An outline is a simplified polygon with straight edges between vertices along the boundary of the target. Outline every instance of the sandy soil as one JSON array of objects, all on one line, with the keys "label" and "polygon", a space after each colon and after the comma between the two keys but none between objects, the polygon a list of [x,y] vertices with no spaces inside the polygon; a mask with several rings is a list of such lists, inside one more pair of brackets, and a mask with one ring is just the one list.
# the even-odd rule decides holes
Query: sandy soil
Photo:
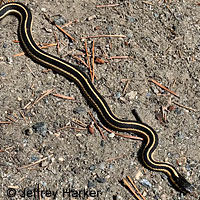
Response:
[{"label": "sandy soil", "polygon": [[[59,75],[46,70],[26,56],[12,57],[22,51],[20,45],[12,40],[18,40],[17,30],[18,22],[14,16],[10,16],[1,21],[0,30],[0,121],[14,121],[10,124],[0,124],[0,138],[1,144],[0,159],[1,199],[9,199],[8,194],[17,194],[13,199],[21,199],[25,190],[26,199],[38,199],[37,187],[45,191],[44,196],[53,199],[53,195],[58,199],[88,199],[83,190],[93,192],[88,195],[94,199],[134,199],[131,193],[119,182],[128,175],[132,177],[142,194],[149,200],[162,199],[200,199],[200,173],[199,156],[200,140],[199,132],[200,112],[200,69],[199,65],[200,57],[200,6],[193,0],[188,1],[182,0],[171,1],[157,0],[147,1],[133,0],[115,1],[59,0],[51,1],[28,0],[19,2],[25,3],[31,9],[34,16],[33,35],[37,43],[55,43],[54,32],[59,40],[60,48],[59,55],[55,46],[44,50],[81,67],[88,73],[87,68],[71,57],[85,52],[84,41],[80,37],[105,34],[123,34],[127,38],[99,38],[87,40],[88,48],[91,54],[92,41],[95,40],[95,55],[108,62],[94,65],[97,78],[94,83],[96,87],[110,105],[113,111],[122,118],[133,119],[132,109],[136,109],[143,121],[153,127],[159,135],[159,145],[155,155],[157,159],[172,163],[194,185],[196,189],[192,196],[184,196],[171,187],[166,177],[161,173],[151,171],[143,167],[138,158],[138,151],[141,146],[141,141],[113,137],[103,130],[107,140],[103,140],[97,129],[93,135],[86,130],[70,129],[60,129],[66,125],[81,128],[72,121],[79,120],[87,125],[91,122],[89,111],[98,119],[94,110],[89,106],[76,85]],[[53,19],[64,19],[65,23],[72,22],[70,26],[63,28],[77,40],[73,43],[46,20],[44,14]],[[50,94],[41,100],[29,109],[24,109],[25,104],[32,103],[45,91],[53,88],[55,93],[75,97],[75,101],[58,98]],[[180,98],[170,95],[148,80],[153,79],[175,91]],[[162,123],[155,117],[162,107],[170,106],[171,111],[165,111],[167,118],[166,123]],[[109,4],[120,4],[114,7],[96,8],[96,5]],[[196,110],[188,110],[176,105],[173,101]],[[108,59],[113,56],[129,56],[125,59]],[[127,80],[131,81],[124,93]],[[146,179],[148,186],[141,185]],[[34,166],[26,167],[30,164],[37,162]],[[87,61],[85,57],[79,56],[82,60]]]}]

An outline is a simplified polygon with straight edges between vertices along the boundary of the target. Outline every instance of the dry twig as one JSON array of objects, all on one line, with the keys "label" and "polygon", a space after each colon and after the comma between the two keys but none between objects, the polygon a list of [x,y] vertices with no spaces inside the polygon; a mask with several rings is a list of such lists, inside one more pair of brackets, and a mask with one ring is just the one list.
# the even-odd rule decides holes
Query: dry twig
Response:
[{"label": "dry twig", "polygon": [[88,65],[89,67],[89,71],[92,78],[92,72],[90,62],[90,60],[87,47],[87,41],[85,41],[85,50],[87,58]]},{"label": "dry twig", "polygon": [[123,158],[127,155],[124,154],[123,155],[111,158],[110,158],[104,161],[107,162],[111,162],[111,161]]},{"label": "dry twig", "polygon": [[26,123],[27,123],[25,116],[22,111],[19,111],[20,114]]},{"label": "dry twig", "polygon": [[79,120],[75,119],[73,119],[72,122],[84,128],[88,127],[86,126],[88,125],[84,123]]},{"label": "dry twig", "polygon": [[140,192],[134,183],[132,179],[128,176],[127,177],[127,178],[137,192],[142,198],[144,200],[145,200],[145,198]]},{"label": "dry twig", "polygon": [[94,65],[95,54],[94,50],[95,46],[93,45],[95,45],[95,41],[93,41],[92,50],[92,80],[91,78],[93,84],[94,82],[94,74],[95,76],[94,72],[94,68],[95,64]]},{"label": "dry twig", "polygon": [[18,170],[29,168],[44,161],[53,156],[53,154],[50,155],[37,161],[27,165],[20,167],[18,167]]},{"label": "dry twig", "polygon": [[14,122],[8,121],[0,121],[0,124],[10,124]]},{"label": "dry twig", "polygon": [[126,84],[122,93],[122,95],[124,95],[131,81],[132,80],[128,80]]},{"label": "dry twig", "polygon": [[43,93],[40,97],[35,100],[32,105],[27,106],[26,109],[30,109],[32,107],[37,103],[43,98],[48,95],[54,91],[54,89],[50,89],[44,92]]},{"label": "dry twig", "polygon": [[144,139],[136,136],[128,135],[126,135],[118,133],[115,132],[109,129],[102,124],[98,124],[107,131],[111,133],[113,133],[118,136],[125,138],[127,138],[137,140],[141,140],[141,141]]},{"label": "dry twig", "polygon": [[128,58],[133,59],[133,57],[129,56],[113,56],[107,59],[130,59]]},{"label": "dry twig", "polygon": [[126,37],[125,35],[98,35],[94,36],[91,36],[81,37],[81,39],[96,38],[109,37],[123,38],[127,38]]},{"label": "dry twig", "polygon": [[66,126],[60,128],[55,132],[58,132],[64,129],[74,129],[79,131],[82,130],[86,130],[86,128],[79,128],[66,125]]},{"label": "dry twig", "polygon": [[137,194],[133,189],[126,179],[124,179],[122,180],[125,186],[128,187],[128,188],[137,199],[140,200],[140,198]]},{"label": "dry twig", "polygon": [[[41,46],[38,46],[42,49],[45,49],[50,47],[58,45],[55,43],[51,43],[53,44],[47,44],[40,47]],[[26,52],[20,52],[22,53],[18,53],[14,55],[12,56],[15,57],[26,55],[25,54]],[[37,45],[38,45],[38,44],[37,43]]]},{"label": "dry twig", "polygon": [[164,86],[153,79],[149,79],[150,82],[152,82],[161,88],[165,90],[170,93],[179,98],[179,96],[174,92]]},{"label": "dry twig", "polygon": [[188,110],[196,112],[197,110],[183,105],[177,102],[172,101],[174,102],[173,103],[180,107],[181,107]]},{"label": "dry twig", "polygon": [[63,33],[68,36],[71,40],[75,41],[75,39],[68,33],[62,28],[58,25],[56,24],[54,25]]},{"label": "dry twig", "polygon": [[54,35],[57,45],[57,53],[60,54],[60,46],[59,41],[55,32],[54,31]]},{"label": "dry twig", "polygon": [[98,125],[98,124],[91,112],[88,112],[93,121],[94,121],[95,125],[101,134],[103,139],[105,140],[107,138],[105,136]]},{"label": "dry twig", "polygon": [[96,8],[100,8],[111,7],[119,6],[121,4],[107,4],[105,5],[97,5]]},{"label": "dry twig", "polygon": [[75,100],[75,98],[73,97],[67,96],[60,94],[53,93],[52,95],[56,97],[62,98],[68,100]]}]

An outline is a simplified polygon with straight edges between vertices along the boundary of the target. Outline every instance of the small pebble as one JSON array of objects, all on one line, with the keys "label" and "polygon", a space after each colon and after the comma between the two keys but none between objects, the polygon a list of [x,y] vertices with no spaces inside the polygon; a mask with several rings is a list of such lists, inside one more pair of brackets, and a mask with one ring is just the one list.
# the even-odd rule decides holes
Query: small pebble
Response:
[{"label": "small pebble", "polygon": [[95,132],[94,126],[94,122],[93,121],[91,122],[90,123],[88,127],[88,131],[90,134],[94,134]]},{"label": "small pebble", "polygon": [[88,188],[94,188],[96,185],[94,182],[89,180],[88,183]]},{"label": "small pebble", "polygon": [[104,140],[101,140],[100,146],[103,147],[104,147],[105,143]]},{"label": "small pebble", "polygon": [[185,165],[187,160],[186,157],[180,157],[180,158],[176,160],[176,163],[180,166],[181,166]]},{"label": "small pebble", "polygon": [[108,175],[104,178],[106,179],[110,179],[110,175]]},{"label": "small pebble", "polygon": [[[87,200],[96,200],[92,197],[88,197]],[[75,198],[74,200],[76,200]]]},{"label": "small pebble", "polygon": [[108,137],[110,138],[114,138],[115,136],[115,135],[112,131],[109,135],[108,133]]},{"label": "small pebble", "polygon": [[147,93],[146,96],[148,98],[150,98],[151,94],[152,93]]},{"label": "small pebble", "polygon": [[126,95],[129,99],[130,100],[134,100],[137,94],[137,91],[132,91],[126,94]]},{"label": "small pebble", "polygon": [[141,194],[145,197],[147,196],[147,192],[145,191]]},{"label": "small pebble", "polygon": [[116,95],[115,95],[118,100],[121,96],[121,93],[120,92],[116,92]]},{"label": "small pebble", "polygon": [[107,49],[111,48],[110,47],[109,44],[105,45],[106,50]]},{"label": "small pebble", "polygon": [[3,48],[7,48],[7,44],[5,42],[3,45]]},{"label": "small pebble", "polygon": [[158,192],[156,188],[154,189],[155,197],[154,195],[154,200],[160,200],[160,198],[158,194],[157,195]]},{"label": "small pebble", "polygon": [[17,98],[18,101],[22,101],[22,98],[20,97]]},{"label": "small pebble", "polygon": [[54,135],[54,134],[52,131],[48,131],[48,132],[50,135]]},{"label": "small pebble", "polygon": [[89,168],[90,171],[94,171],[96,167],[94,166],[96,165],[91,165]]},{"label": "small pebble", "polygon": [[143,175],[140,169],[135,176],[135,179],[138,180],[139,180],[142,175]]},{"label": "small pebble", "polygon": [[162,194],[161,197],[161,199],[167,199],[167,198],[166,194]]},{"label": "small pebble", "polygon": [[109,32],[111,32],[113,28],[113,27],[109,25],[106,27]]},{"label": "small pebble", "polygon": [[62,162],[64,161],[64,158],[60,157],[59,158],[58,160]]},{"label": "small pebble", "polygon": [[62,16],[58,16],[53,20],[55,24],[59,25],[63,25],[67,22],[66,21]]},{"label": "small pebble", "polygon": [[120,97],[119,100],[125,103],[128,101],[123,97]]},{"label": "small pebble", "polygon": [[73,47],[74,45],[73,41],[69,41],[69,46]]},{"label": "small pebble", "polygon": [[47,124],[44,122],[38,122],[36,123],[32,126],[32,129],[37,133],[41,134],[42,136],[46,136],[47,130]]},{"label": "small pebble", "polygon": [[41,167],[45,167],[49,165],[49,162],[50,161],[46,160],[41,163]]},{"label": "small pebble", "polygon": [[197,192],[200,193],[200,184],[197,188]]},{"label": "small pebble", "polygon": [[96,15],[91,15],[93,16],[90,16],[86,19],[89,21],[90,21],[96,18]]},{"label": "small pebble", "polygon": [[24,139],[23,142],[23,147],[25,147],[27,145],[28,141],[29,140]]},{"label": "small pebble", "polygon": [[12,64],[13,62],[13,61],[12,57],[7,57],[7,60],[8,64]]},{"label": "small pebble", "polygon": [[152,187],[152,184],[146,179],[143,179],[139,181],[143,186],[151,188],[149,187]]},{"label": "small pebble", "polygon": [[180,195],[180,200],[184,200],[185,199],[184,195],[185,196],[182,192]]},{"label": "small pebble", "polygon": [[28,135],[26,136],[31,136],[29,135],[33,134],[33,132],[32,128],[28,128],[28,129],[23,130],[23,134]]},{"label": "small pebble", "polygon": [[159,16],[159,14],[155,13],[154,12],[154,17],[158,18]]},{"label": "small pebble", "polygon": [[180,139],[184,139],[184,133],[180,132],[182,131],[178,131],[175,133],[176,134],[174,135]]},{"label": "small pebble", "polygon": [[104,170],[105,168],[105,163],[104,162],[100,163],[99,168],[99,169]]},{"label": "small pebble", "polygon": [[97,177],[96,180],[97,182],[101,183],[105,183],[106,181],[106,179],[105,178],[101,178]]},{"label": "small pebble", "polygon": [[81,107],[77,107],[73,109],[73,112],[76,114],[80,114],[81,112],[85,112],[85,108],[80,106]]},{"label": "small pebble", "polygon": [[127,33],[127,35],[126,35],[129,39],[133,38],[133,33],[129,32],[131,33]]},{"label": "small pebble", "polygon": [[182,110],[178,108],[176,108],[174,112],[177,114],[181,114],[182,112]]},{"label": "small pebble", "polygon": [[35,162],[36,161],[40,159],[36,156],[31,156],[31,162]]},{"label": "small pebble", "polygon": [[163,180],[167,180],[168,178],[166,174],[162,173],[161,176]]},{"label": "small pebble", "polygon": [[112,170],[116,167],[112,164],[110,164],[109,167],[110,170]]},{"label": "small pebble", "polygon": [[43,181],[41,183],[43,187],[47,187],[47,183]]},{"label": "small pebble", "polygon": [[1,76],[3,77],[7,75],[6,74],[5,72],[1,72],[0,75]]},{"label": "small pebble", "polygon": [[127,16],[128,21],[132,23],[135,23],[136,21],[136,19],[135,18],[131,16]]},{"label": "small pebble", "polygon": [[188,163],[185,167],[187,171],[191,171],[191,167]]},{"label": "small pebble", "polygon": [[44,30],[48,33],[52,33],[52,29],[48,28],[45,27]]},{"label": "small pebble", "polygon": [[114,198],[117,200],[123,200],[123,198],[119,195],[118,195]]},{"label": "small pebble", "polygon": [[158,94],[159,92],[160,91],[156,88],[152,86],[151,88],[154,93],[154,94]]},{"label": "small pebble", "polygon": [[46,8],[42,7],[44,8],[41,8],[42,13],[43,12],[47,12]]}]

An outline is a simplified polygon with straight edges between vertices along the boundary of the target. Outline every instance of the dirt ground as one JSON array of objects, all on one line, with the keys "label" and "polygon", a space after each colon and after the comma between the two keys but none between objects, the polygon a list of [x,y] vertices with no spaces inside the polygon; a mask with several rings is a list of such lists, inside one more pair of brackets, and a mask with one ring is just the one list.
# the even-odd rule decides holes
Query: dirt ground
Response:
[{"label": "dirt ground", "polygon": [[[44,0],[21,1],[31,9],[34,17],[33,35],[37,43],[56,43],[55,34],[60,43],[59,53],[56,47],[49,47],[46,51],[63,59],[80,66],[88,74],[88,69],[72,56],[77,56],[87,62],[84,45],[87,40],[88,50],[91,55],[92,44],[95,40],[95,56],[106,62],[102,64],[95,63],[95,72],[96,78],[94,85],[106,100],[115,114],[122,118],[129,119],[135,119],[131,111],[136,109],[143,121],[153,127],[159,135],[159,145],[154,156],[159,160],[169,162],[175,166],[195,186],[195,192],[186,196],[172,188],[165,175],[147,169],[140,163],[138,153],[142,142],[115,136],[102,129],[107,139],[105,141],[95,127],[95,135],[75,123],[78,119],[87,126],[91,123],[90,111],[98,119],[95,111],[88,104],[76,85],[65,78],[46,69],[26,56],[12,56],[23,51],[18,43],[12,41],[18,39],[17,29],[19,21],[13,16],[7,17],[0,22],[0,122],[12,122],[8,124],[0,124],[0,176],[1,184],[0,199],[8,199],[13,195],[13,199],[31,199],[38,199],[38,187],[43,199],[111,199],[135,199],[129,191],[119,182],[127,176],[131,177],[143,195],[149,200],[157,200],[200,199],[200,137],[199,133],[200,113],[200,6],[198,1],[174,0],[175,1],[153,0],[142,1],[138,0],[109,1],[83,0],[56,0],[52,1]],[[75,42],[71,41],[60,32],[45,19],[44,14],[60,23],[73,23],[64,29],[75,38]],[[178,94],[179,98],[166,92],[151,82],[150,79],[154,79]],[[95,35],[125,35],[125,38],[113,37],[94,38],[85,40],[80,38]],[[24,108],[27,104],[32,105],[44,92],[51,89],[55,90],[40,100],[30,108]],[[76,100],[67,100],[51,95],[55,93],[72,97]],[[96,7],[96,5],[119,4],[113,7]],[[166,123],[161,115],[161,108],[165,109]],[[128,56],[120,59],[109,59],[114,56]],[[177,103],[189,108],[180,107]],[[64,126],[77,128],[68,128]]]}]

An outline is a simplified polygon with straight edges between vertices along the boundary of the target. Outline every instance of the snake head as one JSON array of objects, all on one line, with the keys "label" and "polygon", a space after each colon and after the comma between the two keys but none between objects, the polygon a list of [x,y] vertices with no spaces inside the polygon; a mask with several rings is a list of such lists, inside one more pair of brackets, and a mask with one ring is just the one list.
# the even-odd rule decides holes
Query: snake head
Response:
[{"label": "snake head", "polygon": [[188,182],[184,177],[185,176],[180,175],[177,177],[172,178],[175,180],[172,180],[179,190],[185,194],[190,193],[194,190],[194,189],[193,185]]}]

